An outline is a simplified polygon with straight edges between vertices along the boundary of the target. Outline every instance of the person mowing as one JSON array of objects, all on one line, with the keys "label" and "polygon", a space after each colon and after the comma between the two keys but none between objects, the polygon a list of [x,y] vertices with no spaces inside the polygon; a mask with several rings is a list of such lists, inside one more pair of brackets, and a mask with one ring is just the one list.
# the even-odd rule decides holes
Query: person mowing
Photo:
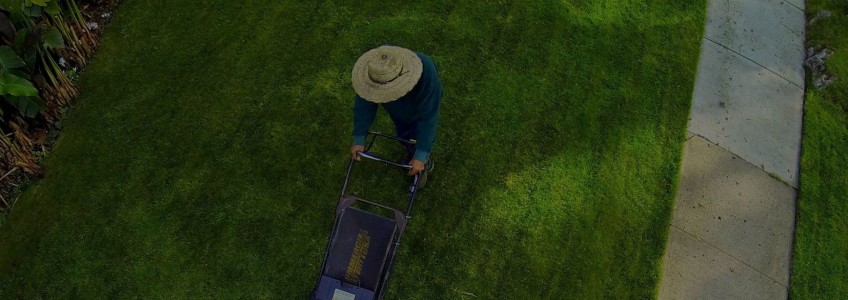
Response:
[{"label": "person mowing", "polygon": [[356,94],[353,111],[353,144],[350,149],[352,159],[359,160],[358,152],[364,151],[365,137],[376,116],[378,106],[382,106],[389,115],[395,126],[396,134],[399,138],[417,140],[413,147],[407,147],[408,156],[403,163],[412,165],[407,175],[412,176],[423,171],[420,181],[420,187],[426,183],[427,174],[433,167],[433,163],[429,157],[433,147],[439,118],[439,110],[443,91],[435,65],[432,59],[425,54],[400,47],[385,45],[365,52],[355,63],[352,73],[352,84]]}]

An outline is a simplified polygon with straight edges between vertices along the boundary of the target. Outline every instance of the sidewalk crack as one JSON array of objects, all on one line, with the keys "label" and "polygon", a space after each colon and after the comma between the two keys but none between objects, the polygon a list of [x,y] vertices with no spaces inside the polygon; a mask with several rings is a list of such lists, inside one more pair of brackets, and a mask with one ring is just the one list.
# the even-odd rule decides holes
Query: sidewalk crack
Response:
[{"label": "sidewalk crack", "polygon": [[[699,137],[711,145],[725,151],[747,163],[765,173],[765,174],[770,176],[777,181],[791,188],[797,192],[798,188],[784,179],[777,175],[773,174],[766,170],[764,165],[758,165],[725,147],[711,140],[707,137],[703,135],[689,131],[687,128],[687,132],[693,133],[693,136],[686,139],[686,142],[695,137]],[[800,164],[800,156],[797,163]]]},{"label": "sidewalk crack", "polygon": [[680,228],[673,224],[670,224],[671,227],[680,231],[686,234],[702,243],[707,245],[712,248],[726,255],[748,267],[763,276],[771,280],[782,287],[789,288],[781,282],[775,279],[755,268],[747,263],[736,257],[713,245],[698,237]]},{"label": "sidewalk crack", "polygon": [[805,12],[804,9],[798,6],[793,3],[786,1],[783,2],[786,3],[797,9],[803,13]]},{"label": "sidewalk crack", "polygon": [[739,52],[724,45],[704,35],[704,39],[713,43],[751,62],[757,65],[779,77],[783,79],[789,83],[803,90],[804,90],[804,87],[793,81],[776,72],[754,60],[746,56]]}]

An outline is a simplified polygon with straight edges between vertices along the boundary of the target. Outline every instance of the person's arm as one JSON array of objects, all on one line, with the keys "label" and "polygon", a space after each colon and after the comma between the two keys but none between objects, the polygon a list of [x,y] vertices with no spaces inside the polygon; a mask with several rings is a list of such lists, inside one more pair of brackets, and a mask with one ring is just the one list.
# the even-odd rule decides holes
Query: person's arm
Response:
[{"label": "person's arm", "polygon": [[417,104],[418,119],[416,124],[418,134],[413,159],[426,163],[435,142],[435,136],[440,116],[439,110],[442,94],[442,90],[437,78],[435,78],[436,82],[429,82],[427,87],[423,92]]},{"label": "person's arm", "polygon": [[357,95],[355,98],[353,110],[353,145],[364,145],[366,136],[370,127],[373,123],[378,109],[378,104],[363,99]]}]

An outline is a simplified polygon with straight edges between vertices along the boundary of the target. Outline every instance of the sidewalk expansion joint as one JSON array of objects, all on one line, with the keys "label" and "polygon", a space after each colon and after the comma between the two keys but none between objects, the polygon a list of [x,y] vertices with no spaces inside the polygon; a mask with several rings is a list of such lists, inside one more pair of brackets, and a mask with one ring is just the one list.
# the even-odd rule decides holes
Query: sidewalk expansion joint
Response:
[{"label": "sidewalk expansion joint", "polygon": [[783,3],[786,3],[797,9],[803,13],[804,13],[804,9],[792,3],[787,1],[783,1]]},{"label": "sidewalk expansion joint", "polygon": [[779,285],[784,288],[788,288],[787,286],[775,279],[755,268],[747,263],[717,247],[705,241],[699,237],[692,234],[678,227],[674,224],[670,224],[671,227],[680,231],[686,234],[704,244],[722,253],[753,270],[762,276],[771,280]]},{"label": "sidewalk expansion joint", "polygon": [[687,142],[693,138],[701,135],[695,134],[697,133],[692,132],[687,129],[687,135],[691,134],[691,136],[687,136],[684,141],[685,142]]},{"label": "sidewalk expansion joint", "polygon": [[686,139],[685,142],[687,142],[696,136],[701,138],[708,142],[711,145],[719,148],[729,153],[751,165],[768,175],[777,181],[791,188],[797,192],[798,188],[794,187],[789,183],[775,174],[770,173],[766,171],[763,165],[757,165],[743,157],[728,149],[714,142],[708,138],[700,134],[690,131],[687,128],[687,132],[693,133],[693,136]]},{"label": "sidewalk expansion joint", "polygon": [[779,77],[791,84],[804,91],[804,86],[798,84],[778,73],[765,66],[754,60],[744,55],[739,52],[724,45],[704,35],[704,39],[713,43],[751,62],[757,65]]}]

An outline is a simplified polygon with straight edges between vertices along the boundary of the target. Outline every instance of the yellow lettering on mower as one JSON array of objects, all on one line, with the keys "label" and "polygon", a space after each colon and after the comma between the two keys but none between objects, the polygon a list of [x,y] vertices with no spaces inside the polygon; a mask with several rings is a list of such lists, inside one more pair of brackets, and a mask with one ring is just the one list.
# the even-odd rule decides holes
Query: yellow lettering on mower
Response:
[{"label": "yellow lettering on mower", "polygon": [[363,265],[367,254],[370,243],[370,237],[367,231],[360,229],[357,235],[352,255],[348,265],[344,280],[353,284],[358,284]]}]

